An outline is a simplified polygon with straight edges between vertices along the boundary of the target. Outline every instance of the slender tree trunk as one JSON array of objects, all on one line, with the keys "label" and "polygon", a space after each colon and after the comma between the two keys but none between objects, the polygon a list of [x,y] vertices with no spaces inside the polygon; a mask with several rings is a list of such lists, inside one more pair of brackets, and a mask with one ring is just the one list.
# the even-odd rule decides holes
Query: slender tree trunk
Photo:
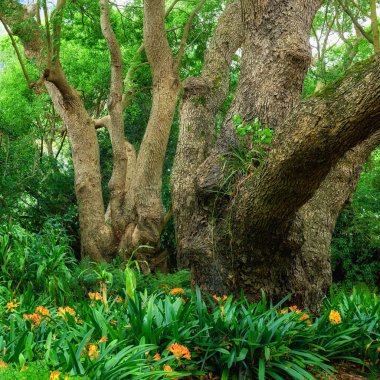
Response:
[{"label": "slender tree trunk", "polygon": [[[61,72],[52,74],[51,72],[46,82],[46,86],[54,104],[54,105],[68,129],[68,135],[71,143],[75,177],[75,189],[79,210],[79,219],[81,227],[81,254],[83,257],[89,255],[93,260],[100,261],[108,259],[107,254],[112,252],[111,245],[112,243],[110,227],[105,224],[104,216],[105,212],[101,187],[101,178],[99,156],[99,147],[94,123],[85,110],[82,102],[78,94],[70,88]],[[59,86],[57,87],[54,82]]]}]

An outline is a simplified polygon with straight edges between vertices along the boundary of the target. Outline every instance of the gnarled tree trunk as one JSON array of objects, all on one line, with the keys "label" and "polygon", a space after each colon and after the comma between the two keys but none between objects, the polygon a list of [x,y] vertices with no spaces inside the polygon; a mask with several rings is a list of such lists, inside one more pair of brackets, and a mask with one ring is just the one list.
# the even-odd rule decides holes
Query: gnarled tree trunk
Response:
[{"label": "gnarled tree trunk", "polygon": [[[335,221],[341,209],[354,189],[360,168],[377,140],[371,137],[380,126],[379,115],[380,110],[378,76],[379,60],[375,58],[364,67],[354,69],[339,83],[327,89],[320,97],[301,102],[300,97],[310,57],[308,41],[309,31],[314,15],[320,5],[321,1],[242,1],[243,29],[242,66],[238,88],[224,127],[214,146],[208,148],[207,156],[200,154],[200,148],[189,151],[178,150],[175,164],[174,181],[181,181],[181,185],[173,184],[173,201],[180,261],[191,265],[192,281],[208,292],[224,293],[244,290],[249,297],[255,298],[261,295],[261,288],[277,300],[292,291],[298,304],[317,311],[325,291],[331,282],[331,272],[329,260],[329,246]],[[232,196],[223,194],[221,184],[225,175],[223,162],[238,143],[231,120],[234,115],[239,115],[248,123],[258,116],[263,124],[275,130],[275,137],[265,163],[237,183]],[[205,139],[211,141],[213,113],[205,128],[198,121],[201,114],[198,109],[186,105],[196,102],[198,94],[185,93],[181,113],[180,137],[179,146],[189,144],[183,141],[184,136],[198,136],[204,131]],[[191,172],[184,169],[189,153],[196,164]],[[221,17],[219,28],[229,29]],[[212,108],[206,96],[205,107]],[[188,126],[196,126],[199,130],[192,131]]]}]

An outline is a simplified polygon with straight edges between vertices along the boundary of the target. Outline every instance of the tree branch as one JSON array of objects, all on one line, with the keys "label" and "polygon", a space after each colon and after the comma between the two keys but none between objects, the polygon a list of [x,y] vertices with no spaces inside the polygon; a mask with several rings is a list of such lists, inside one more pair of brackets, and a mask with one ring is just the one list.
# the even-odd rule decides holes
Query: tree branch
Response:
[{"label": "tree branch", "polygon": [[44,14],[45,24],[45,29],[47,45],[47,67],[50,68],[52,64],[52,50],[53,52],[52,44],[52,40],[50,30],[50,25],[47,4],[46,0],[42,0],[42,5]]},{"label": "tree branch", "polygon": [[186,46],[189,32],[194,19],[194,18],[201,8],[205,2],[207,0],[200,0],[200,1],[196,7],[190,15],[185,25],[182,37],[180,44],[179,51],[177,56],[177,60],[176,64],[179,69],[180,66],[182,61]]},{"label": "tree branch", "polygon": [[100,17],[102,33],[107,43],[111,58],[111,79],[110,92],[107,106],[110,117],[110,121],[108,129],[111,141],[113,154],[113,170],[111,178],[109,182],[111,219],[116,233],[121,234],[125,226],[125,222],[123,216],[123,207],[125,188],[125,183],[127,168],[127,157],[125,147],[125,141],[123,117],[122,97],[123,89],[122,60],[121,50],[111,25],[108,0],[100,0]]},{"label": "tree branch", "polygon": [[[246,180],[237,197],[233,206],[233,222],[241,224],[240,228],[235,228],[238,234],[235,238],[240,239],[245,233],[261,241],[268,239],[274,240],[282,236],[276,236],[275,231],[284,231],[288,221],[292,219],[296,211],[312,197],[330,170],[346,152],[368,138],[380,128],[380,55],[366,62],[353,66],[340,81],[328,86],[317,96],[301,103],[289,117],[277,135],[269,156],[259,173],[255,173]],[[274,234],[267,237],[269,230]]]},{"label": "tree branch", "polygon": [[16,42],[11,31],[8,26],[3,20],[0,15],[0,20],[4,27],[7,33],[10,38],[12,45],[16,53],[19,62],[23,72],[25,78],[28,84],[29,88],[32,88],[32,83],[27,72],[26,68]]},{"label": "tree branch", "polygon": [[164,75],[164,71],[168,73],[173,70],[173,56],[167,39],[165,25],[165,20],[166,14],[164,8],[164,0],[144,0],[144,45],[149,63],[152,69],[153,79],[155,81],[159,80],[160,76]]},{"label": "tree branch", "polygon": [[372,36],[364,30],[364,29],[360,24],[357,19],[346,4],[341,0],[337,0],[345,12],[351,19],[353,23],[360,31],[365,38],[372,44],[374,44],[374,41]]},{"label": "tree branch", "polygon": [[61,36],[62,20],[62,16],[64,5],[65,7],[66,0],[57,0],[57,4],[56,8],[53,12],[51,19],[53,30],[52,53],[52,63],[59,62],[60,58],[60,48]]}]

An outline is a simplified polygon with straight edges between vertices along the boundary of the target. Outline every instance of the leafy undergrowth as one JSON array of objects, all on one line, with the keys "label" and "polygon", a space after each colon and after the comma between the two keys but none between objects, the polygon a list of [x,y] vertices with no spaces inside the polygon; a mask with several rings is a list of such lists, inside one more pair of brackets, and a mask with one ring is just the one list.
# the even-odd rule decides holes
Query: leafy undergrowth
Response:
[{"label": "leafy undergrowth", "polygon": [[349,295],[343,293],[333,294],[325,301],[321,316],[314,316],[295,307],[285,308],[282,304],[272,305],[264,298],[254,305],[245,299],[234,299],[230,297],[202,297],[199,290],[194,293],[180,289],[152,294],[136,292],[132,298],[110,297],[106,303],[102,294],[93,293],[81,302],[55,307],[48,296],[36,297],[31,290],[14,299],[9,299],[10,293],[3,288],[0,297],[0,379],[71,378],[76,375],[91,379],[140,379],[188,378],[241,379],[303,379],[332,378],[335,364],[341,362],[352,363],[369,378],[378,379],[380,367],[380,333],[379,329],[380,301],[377,295],[365,290],[355,290]]}]

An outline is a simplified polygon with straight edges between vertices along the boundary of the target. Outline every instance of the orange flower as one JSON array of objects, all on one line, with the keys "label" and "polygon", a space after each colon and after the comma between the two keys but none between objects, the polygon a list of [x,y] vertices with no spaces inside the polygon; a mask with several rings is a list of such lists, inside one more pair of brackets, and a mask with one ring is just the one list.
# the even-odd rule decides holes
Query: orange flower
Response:
[{"label": "orange flower", "polygon": [[224,295],[220,297],[216,295],[212,295],[214,296],[212,297],[215,301],[219,303],[221,301],[226,301],[228,297],[227,295]]},{"label": "orange flower", "polygon": [[88,348],[88,356],[91,358],[97,359],[99,355],[98,346],[94,344],[90,344]]},{"label": "orange flower", "polygon": [[308,314],[304,314],[300,317],[300,321],[306,320],[310,318]]},{"label": "orange flower", "polygon": [[341,316],[339,312],[334,310],[331,310],[329,315],[329,319],[332,325],[333,324],[338,324],[342,322]]},{"label": "orange flower", "polygon": [[7,303],[7,308],[6,312],[14,312],[17,307],[21,304],[21,302],[17,302],[15,298],[14,300]]},{"label": "orange flower", "polygon": [[107,336],[103,336],[98,342],[99,344],[105,342],[109,341],[108,340]]},{"label": "orange flower", "polygon": [[161,360],[161,355],[158,353],[156,353],[153,357],[154,360],[157,361]]},{"label": "orange flower", "polygon": [[59,380],[61,372],[57,371],[52,371],[50,372],[50,376],[49,380]]},{"label": "orange flower", "polygon": [[97,293],[90,293],[92,292],[88,293],[89,298],[92,300],[97,300],[95,301],[102,300],[102,297],[100,293],[96,292]]},{"label": "orange flower", "polygon": [[44,316],[48,316],[50,315],[50,311],[46,308],[43,306],[38,306],[35,311],[35,313],[40,314]]},{"label": "orange flower", "polygon": [[40,315],[35,313],[33,314],[24,314],[23,316],[23,320],[30,320],[32,325],[32,327],[37,326],[39,326],[43,317]]},{"label": "orange flower", "polygon": [[298,309],[298,308],[295,304],[294,306],[290,306],[289,309],[291,311],[297,311]]},{"label": "orange flower", "polygon": [[110,322],[110,324],[114,325],[118,324],[118,321],[113,319],[111,319]]},{"label": "orange flower", "polygon": [[185,359],[189,360],[191,359],[191,355],[190,352],[187,347],[184,346],[177,343],[174,343],[168,347],[167,350],[171,352],[175,355],[179,355],[183,357]]},{"label": "orange flower", "polygon": [[0,370],[3,369],[7,368],[8,366],[8,364],[3,361],[0,361]]},{"label": "orange flower", "polygon": [[184,294],[184,290],[181,288],[173,288],[170,292],[171,295],[180,295]]},{"label": "orange flower", "polygon": [[122,298],[120,296],[116,298],[116,303],[121,303],[122,302]]},{"label": "orange flower", "polygon": [[83,324],[83,320],[79,319],[81,318],[75,317],[75,321],[77,324],[82,325]]},{"label": "orange flower", "polygon": [[282,314],[285,314],[289,311],[287,309],[283,309],[279,312]]},{"label": "orange flower", "polygon": [[173,370],[170,366],[165,364],[163,367],[163,368],[165,372],[173,372]]}]

